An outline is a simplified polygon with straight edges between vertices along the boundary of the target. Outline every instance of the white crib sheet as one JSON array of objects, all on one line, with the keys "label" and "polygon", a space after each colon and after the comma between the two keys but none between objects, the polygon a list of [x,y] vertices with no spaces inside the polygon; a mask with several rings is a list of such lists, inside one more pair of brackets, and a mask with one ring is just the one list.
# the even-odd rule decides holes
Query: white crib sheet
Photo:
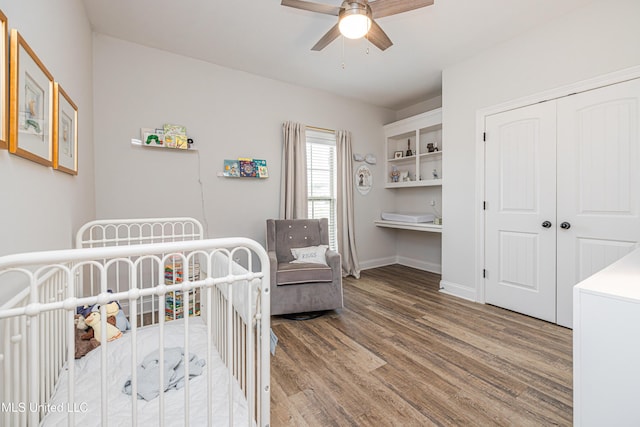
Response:
[{"label": "white crib sheet", "polygon": [[[83,427],[100,425],[101,402],[100,397],[100,385],[101,347],[97,347],[83,358],[75,361],[75,406],[68,406],[68,380],[67,371],[63,372],[56,392],[50,405],[63,408],[63,412],[50,412],[43,421],[42,426],[67,426],[68,411],[75,411],[75,424]],[[228,426],[229,410],[227,371],[218,354],[214,350],[213,363],[206,365],[202,375],[192,378],[189,383],[190,391],[190,425],[207,425],[207,409],[213,407],[213,426]],[[109,370],[108,375],[108,426],[131,426],[131,396],[123,393],[123,385],[131,373],[131,331],[121,338],[109,343],[107,357]],[[165,393],[164,423],[168,426],[184,426],[184,389],[170,390]],[[189,322],[189,351],[206,360],[207,356],[206,347],[206,325],[200,317],[190,317]],[[138,363],[148,354],[159,347],[158,336],[158,324],[137,330],[137,343]],[[159,425],[159,397],[150,401],[138,400],[138,426]],[[165,347],[184,347],[184,319],[165,322]],[[247,402],[240,389],[234,380],[234,404],[233,409],[234,425],[246,427],[248,413]],[[213,371],[213,397],[207,402],[207,379],[209,370]]]}]

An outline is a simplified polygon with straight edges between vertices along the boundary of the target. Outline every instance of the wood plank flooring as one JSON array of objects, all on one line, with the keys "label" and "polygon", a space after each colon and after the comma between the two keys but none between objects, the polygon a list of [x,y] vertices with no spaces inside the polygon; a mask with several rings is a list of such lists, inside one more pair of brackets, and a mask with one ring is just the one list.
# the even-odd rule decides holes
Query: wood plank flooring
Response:
[{"label": "wood plank flooring", "polygon": [[345,308],[312,320],[296,321],[276,316],[272,317],[272,327],[279,340],[271,365],[271,426],[461,426],[540,426],[572,424],[572,330],[495,307],[462,300],[438,292],[439,275],[397,265],[364,271],[360,280],[349,278],[344,280]]}]

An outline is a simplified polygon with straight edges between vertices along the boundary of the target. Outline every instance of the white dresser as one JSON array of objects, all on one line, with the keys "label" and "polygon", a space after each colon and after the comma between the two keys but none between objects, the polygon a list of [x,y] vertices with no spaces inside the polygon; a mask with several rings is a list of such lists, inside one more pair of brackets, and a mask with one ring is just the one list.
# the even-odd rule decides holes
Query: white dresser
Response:
[{"label": "white dresser", "polygon": [[583,281],[574,287],[573,353],[574,357],[574,425],[579,426],[640,426],[640,248]]}]

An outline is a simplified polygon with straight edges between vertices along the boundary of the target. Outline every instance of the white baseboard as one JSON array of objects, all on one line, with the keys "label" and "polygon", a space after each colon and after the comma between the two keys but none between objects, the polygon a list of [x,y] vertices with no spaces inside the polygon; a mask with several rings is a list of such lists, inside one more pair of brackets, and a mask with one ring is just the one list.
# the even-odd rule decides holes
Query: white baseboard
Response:
[{"label": "white baseboard", "polygon": [[398,256],[397,259],[397,263],[406,266],[438,274],[441,274],[441,265],[439,264],[433,263],[426,261],[414,259],[406,257],[402,257]]},{"label": "white baseboard", "polygon": [[440,292],[450,295],[458,297],[471,301],[476,302],[476,291],[475,289],[460,285],[452,282],[448,282],[444,280],[440,280]]},{"label": "white baseboard", "polygon": [[360,266],[361,270],[364,270],[381,267],[389,265],[398,264],[414,268],[425,271],[441,274],[441,265],[426,261],[418,260],[406,257],[392,256],[393,257],[388,257],[364,261],[360,262]]},{"label": "white baseboard", "polygon": [[365,270],[395,264],[397,263],[397,257],[393,256],[394,257],[389,257],[370,260],[360,262],[360,266],[361,270]]}]

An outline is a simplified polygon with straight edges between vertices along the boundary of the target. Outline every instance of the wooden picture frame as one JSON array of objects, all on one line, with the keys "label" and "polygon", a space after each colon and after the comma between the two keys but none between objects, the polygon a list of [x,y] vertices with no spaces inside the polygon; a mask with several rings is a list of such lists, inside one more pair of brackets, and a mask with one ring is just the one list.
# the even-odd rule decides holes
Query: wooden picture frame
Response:
[{"label": "wooden picture frame", "polygon": [[61,86],[56,82],[54,83],[53,108],[53,168],[72,175],[78,175],[78,108]]},{"label": "wooden picture frame", "polygon": [[53,166],[52,131],[53,77],[31,48],[16,29],[11,29],[10,46],[9,132],[9,152],[46,166]]},{"label": "wooden picture frame", "polygon": [[0,9],[0,148],[8,148],[8,64],[8,19]]}]

